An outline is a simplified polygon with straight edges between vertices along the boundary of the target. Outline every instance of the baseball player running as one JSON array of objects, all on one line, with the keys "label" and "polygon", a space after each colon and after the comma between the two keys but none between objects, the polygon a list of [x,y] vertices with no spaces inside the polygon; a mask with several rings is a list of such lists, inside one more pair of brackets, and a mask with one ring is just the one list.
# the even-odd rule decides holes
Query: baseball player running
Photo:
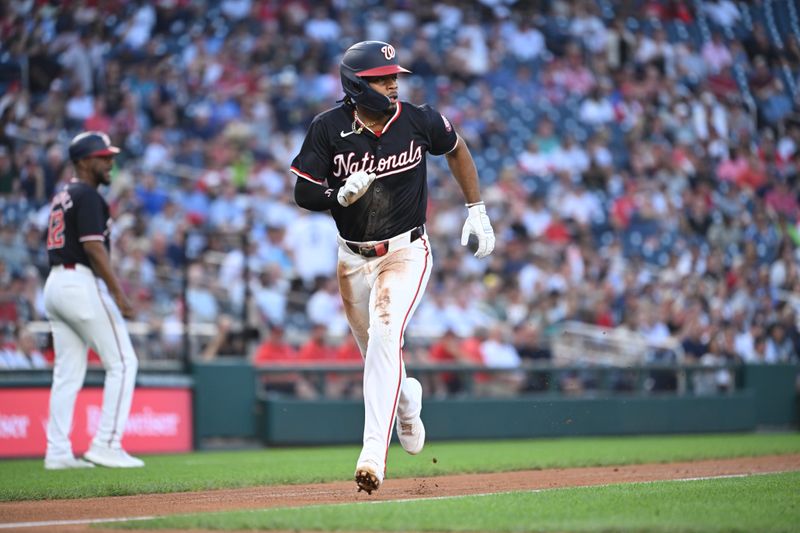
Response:
[{"label": "baseball player running", "polygon": [[359,489],[369,493],[379,488],[385,476],[387,454],[395,419],[399,442],[408,453],[417,454],[424,448],[425,430],[421,417],[422,389],[418,380],[406,377],[402,352],[404,331],[423,294],[431,272],[432,262],[431,247],[425,229],[427,200],[426,153],[445,156],[466,200],[467,216],[460,241],[466,245],[471,234],[478,236],[477,258],[489,255],[495,246],[495,236],[480,195],[477,172],[469,150],[448,120],[429,105],[416,106],[398,99],[397,73],[410,72],[399,65],[394,47],[386,42],[368,41],[355,44],[346,51],[339,67],[345,97],[341,105],[324,112],[313,119],[300,152],[292,162],[291,171],[296,175],[295,200],[299,206],[312,211],[330,210],[339,231],[338,280],[346,315],[365,362],[364,381],[365,423],[362,448],[354,476]]},{"label": "baseball player running", "polygon": [[[97,190],[99,185],[109,185],[114,155],[120,152],[104,133],[89,131],[76,135],[69,147],[69,155],[77,174],[65,189],[55,195],[52,201],[47,238],[47,247],[51,269],[44,288],[45,305],[54,340],[55,357],[47,434],[46,469],[86,468],[96,464],[109,467],[142,467],[143,461],[130,455],[122,449],[121,442],[132,400],[138,363],[123,317],[133,317],[133,309],[111,269],[109,250],[109,207]],[[83,459],[75,458],[69,438],[75,402],[86,373],[88,346],[98,353],[106,371],[101,415],[97,432]]]}]

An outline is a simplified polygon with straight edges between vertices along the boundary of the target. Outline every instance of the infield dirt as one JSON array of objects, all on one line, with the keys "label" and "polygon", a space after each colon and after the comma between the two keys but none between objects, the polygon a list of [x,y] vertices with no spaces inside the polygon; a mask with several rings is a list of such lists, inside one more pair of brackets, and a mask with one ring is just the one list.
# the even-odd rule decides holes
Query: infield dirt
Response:
[{"label": "infield dirt", "polygon": [[387,479],[379,490],[371,495],[357,492],[354,481],[301,485],[265,486],[237,489],[68,500],[25,501],[0,503],[0,527],[6,531],[22,531],[33,533],[47,531],[92,532],[111,531],[83,524],[75,525],[63,524],[34,527],[13,527],[13,523],[81,520],[135,517],[277,507],[296,507],[322,504],[411,499],[623,483],[742,475],[800,470],[800,454],[792,454],[674,463],[542,470],[460,475],[424,478]]}]

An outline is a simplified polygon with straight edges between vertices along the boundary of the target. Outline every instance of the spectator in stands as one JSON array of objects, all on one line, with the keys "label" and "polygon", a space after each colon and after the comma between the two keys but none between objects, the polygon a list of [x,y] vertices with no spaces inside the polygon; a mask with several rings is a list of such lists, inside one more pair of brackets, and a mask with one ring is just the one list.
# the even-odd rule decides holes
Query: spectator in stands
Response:
[{"label": "spectator in stands", "polygon": [[[340,353],[328,337],[328,327],[323,324],[313,324],[308,336],[299,348],[297,356],[300,363],[310,366],[319,365],[329,366],[344,362],[337,359],[338,355],[352,355],[346,352]],[[338,397],[354,390],[352,385],[360,380],[359,374],[330,372],[318,376],[322,381],[315,389],[327,396]]]},{"label": "spectator in stands", "polygon": [[[694,374],[694,385],[695,393],[704,395],[729,392],[734,388],[734,379],[732,371],[725,368],[718,368],[710,371],[699,371]],[[735,356],[726,350],[725,340],[722,333],[717,333],[712,336],[705,354],[700,357],[699,363],[704,366],[721,366],[733,364],[735,361]]]},{"label": "spectator in stands", "polygon": [[[479,353],[463,349],[462,342],[452,329],[447,329],[443,335],[430,346],[429,351],[431,363],[449,365],[485,366],[482,358],[475,358]],[[433,394],[441,397],[466,391],[464,375],[457,372],[450,371],[434,374]],[[489,377],[483,374],[479,376],[476,374],[470,378],[484,383]]]},{"label": "spectator in stands", "polygon": [[[191,321],[212,324],[222,312],[241,308],[245,280],[237,273],[230,288],[218,286],[218,258],[231,252],[230,246],[214,244],[211,233],[230,226],[250,233],[263,268],[278,264],[270,282],[253,280],[251,309],[306,336],[306,301],[317,277],[334,278],[336,245],[329,216],[316,220],[292,207],[288,166],[310,121],[339,89],[334,68],[338,61],[322,44],[331,38],[359,40],[358,27],[376,33],[396,32],[406,38],[412,99],[439,105],[470,142],[481,178],[496,197],[486,205],[497,212],[500,253],[489,265],[478,265],[452,241],[452,220],[462,207],[448,188],[432,188],[429,236],[451,250],[438,258],[439,280],[414,317],[421,339],[409,339],[409,349],[419,353],[464,313],[472,324],[456,335],[469,341],[471,332],[499,320],[539,325],[544,344],[555,324],[567,317],[590,321],[603,314],[606,327],[615,326],[631,302],[673,300],[662,320],[699,358],[731,309],[745,308],[754,345],[761,328],[779,319],[792,337],[782,306],[800,309],[800,302],[786,295],[800,289],[791,252],[800,244],[796,225],[800,132],[796,98],[798,41],[785,23],[768,28],[767,3],[748,3],[752,32],[740,4],[728,0],[712,2],[645,2],[632,12],[625,3],[605,2],[600,16],[595,6],[551,1],[532,17],[524,1],[483,10],[467,3],[438,2],[376,8],[338,2],[323,11],[295,2],[277,15],[266,3],[230,1],[213,10],[206,1],[181,14],[185,30],[175,33],[163,6],[123,2],[77,10],[66,3],[22,2],[1,31],[0,56],[28,64],[26,79],[0,80],[0,230],[1,261],[7,263],[0,326],[13,328],[21,315],[37,317],[35,299],[26,295],[28,315],[18,313],[19,293],[29,290],[25,281],[10,278],[37,261],[32,244],[47,223],[40,210],[58,186],[69,180],[58,139],[71,137],[71,127],[89,122],[107,124],[117,145],[125,147],[126,164],[172,201],[139,197],[128,172],[116,174],[110,198],[113,213],[131,213],[115,221],[111,242],[121,258],[134,254],[129,244],[148,238],[148,259],[158,274],[141,297],[141,307],[167,325],[181,323],[182,270],[189,256],[189,314]],[[575,191],[594,196],[597,213],[588,218],[580,209],[563,210],[564,184],[562,172],[569,174]],[[164,353],[179,353],[181,342],[168,332],[158,335]],[[440,78],[429,65],[450,52],[470,63],[448,61]],[[597,100],[603,109],[602,120],[580,110]],[[429,166],[429,180],[437,183],[445,173],[438,164]],[[505,279],[502,285],[483,286],[488,274]],[[577,148],[584,151],[590,166],[577,165]],[[595,306],[598,291],[607,302],[607,310]],[[701,331],[689,333],[688,323],[697,321]],[[164,57],[159,53],[172,48],[182,52]],[[521,158],[531,142],[538,147]]]},{"label": "spectator in stands", "polygon": [[333,277],[320,277],[317,278],[316,289],[311,295],[306,305],[306,313],[309,320],[314,326],[325,326],[326,330],[335,335],[341,335],[346,333],[349,329],[346,322],[339,292],[337,279]]},{"label": "spectator in stands", "polygon": [[765,27],[761,21],[754,21],[752,33],[745,37],[743,41],[743,45],[750,63],[754,63],[757,57],[761,57],[765,59],[767,64],[774,66],[777,62],[778,52],[773,45],[770,40]]},{"label": "spectator in stands", "polygon": [[350,371],[334,372],[326,375],[326,388],[325,393],[326,397],[341,398],[341,397],[358,398],[363,398],[363,360],[361,352],[352,334],[348,333],[344,337],[338,347],[334,348],[332,364],[359,368],[356,372]]},{"label": "spectator in stands", "polygon": [[735,3],[731,0],[706,0],[702,5],[702,10],[708,15],[712,22],[721,27],[731,27],[739,20],[741,16]]},{"label": "spectator in stands", "polygon": [[[258,368],[265,368],[296,367],[304,363],[299,359],[297,350],[286,341],[284,337],[285,332],[283,326],[274,324],[269,327],[267,337],[253,353],[251,360],[254,366]],[[274,392],[288,394],[305,399],[311,399],[316,398],[318,394],[311,382],[301,373],[293,371],[274,374],[262,374],[261,381],[269,392]]]},{"label": "spectator in stands", "polygon": [[190,266],[187,274],[188,278],[188,285],[186,298],[192,318],[192,321],[211,322],[217,317],[219,308],[215,295],[208,287],[204,266],[200,263],[195,263]]},{"label": "spectator in stands", "polygon": [[14,162],[9,152],[9,148],[5,144],[0,144],[0,194],[7,195],[17,190],[17,186],[16,182],[17,174],[14,167]]},{"label": "spectator in stands", "polygon": [[35,334],[26,328],[22,328],[17,332],[16,342],[0,349],[0,368],[7,369],[37,369],[48,368],[49,365],[39,348]]},{"label": "spectator in stands", "polygon": [[494,326],[489,330],[487,338],[480,346],[482,357],[485,367],[495,369],[506,369],[510,371],[493,373],[491,382],[484,384],[484,389],[487,394],[494,396],[516,395],[524,385],[526,377],[524,372],[520,370],[521,366],[521,359],[515,346],[510,342],[509,333],[504,325],[499,324]]},{"label": "spectator in stands", "polygon": [[797,360],[795,348],[790,337],[787,334],[784,325],[780,322],[775,322],[768,326],[764,362],[769,363],[788,363]]}]

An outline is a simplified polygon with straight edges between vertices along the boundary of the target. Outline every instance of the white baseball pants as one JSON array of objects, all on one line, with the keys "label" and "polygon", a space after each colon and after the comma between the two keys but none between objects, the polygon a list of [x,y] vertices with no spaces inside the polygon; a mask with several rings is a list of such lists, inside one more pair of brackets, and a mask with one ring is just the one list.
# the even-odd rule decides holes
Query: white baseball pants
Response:
[{"label": "white baseball pants", "polygon": [[405,419],[418,416],[421,409],[420,400],[404,393],[406,377],[402,351],[405,329],[424,293],[432,268],[432,256],[427,234],[410,243],[407,236],[391,239],[388,253],[381,257],[366,258],[352,251],[340,241],[337,272],[344,309],[355,339],[365,360],[363,383],[365,418],[362,450],[358,462],[370,461],[376,464],[381,472],[385,472],[387,456],[396,414]]},{"label": "white baseball pants", "polygon": [[47,457],[54,458],[72,456],[73,452],[69,438],[77,395],[83,384],[87,367],[87,348],[91,347],[99,356],[106,371],[101,416],[97,432],[92,441],[92,446],[120,448],[122,438],[132,402],[138,363],[124,319],[102,280],[96,277],[88,267],[78,264],[72,269],[57,266],[52,268],[44,288],[45,305],[53,335],[55,355],[47,431]]}]

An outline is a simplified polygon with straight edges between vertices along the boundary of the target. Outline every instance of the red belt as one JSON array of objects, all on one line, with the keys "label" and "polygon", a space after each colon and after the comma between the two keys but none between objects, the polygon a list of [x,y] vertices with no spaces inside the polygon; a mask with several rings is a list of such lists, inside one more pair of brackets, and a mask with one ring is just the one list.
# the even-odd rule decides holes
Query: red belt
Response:
[{"label": "red belt", "polygon": [[[365,257],[380,257],[384,255],[389,251],[388,247],[390,240],[386,240],[369,245],[362,245],[351,242],[345,242],[349,249],[356,253]],[[411,230],[410,235],[409,242],[413,242],[420,238],[424,233],[424,224]]]}]

